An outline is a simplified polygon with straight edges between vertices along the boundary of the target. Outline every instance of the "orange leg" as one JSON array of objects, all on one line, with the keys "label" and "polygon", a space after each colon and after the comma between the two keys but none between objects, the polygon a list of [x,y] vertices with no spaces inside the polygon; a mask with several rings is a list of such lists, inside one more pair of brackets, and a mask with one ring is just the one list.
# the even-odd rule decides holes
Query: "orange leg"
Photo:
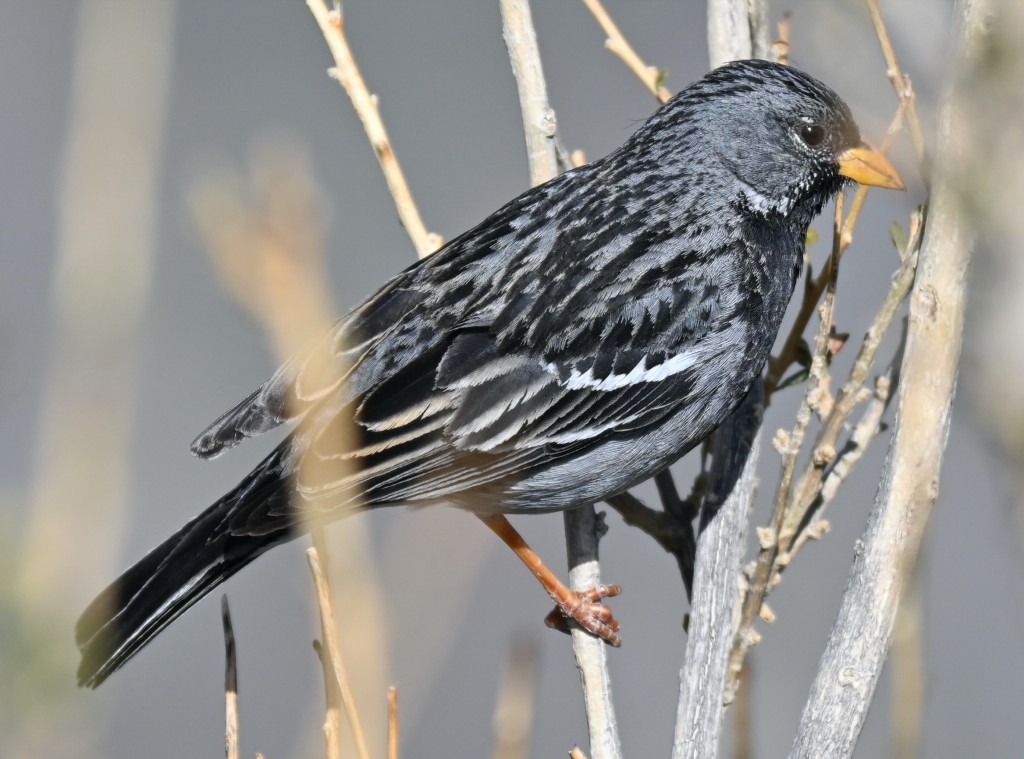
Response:
[{"label": "orange leg", "polygon": [[508,521],[503,515],[477,516],[504,541],[535,576],[548,594],[556,602],[556,609],[545,621],[548,626],[568,631],[565,621],[569,619],[576,621],[581,627],[615,647],[622,645],[618,633],[619,625],[610,608],[598,603],[604,598],[616,596],[622,591],[618,585],[600,585],[581,592],[573,591],[559,580]]}]

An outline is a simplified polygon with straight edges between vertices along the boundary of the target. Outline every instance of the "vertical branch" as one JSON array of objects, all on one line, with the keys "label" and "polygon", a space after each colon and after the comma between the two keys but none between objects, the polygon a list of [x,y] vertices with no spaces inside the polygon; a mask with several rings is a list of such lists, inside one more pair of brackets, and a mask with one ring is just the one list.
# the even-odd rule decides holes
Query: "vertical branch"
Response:
[{"label": "vertical branch", "polygon": [[[884,465],[882,482],[843,599],[804,712],[791,757],[851,756],[876,687],[892,636],[897,609],[909,574],[915,564],[927,520],[938,493],[938,478],[948,431],[962,337],[966,275],[974,238],[952,178],[962,166],[964,110],[960,106],[961,91],[952,85],[940,107],[936,147],[937,161],[932,203],[910,305],[910,321],[899,390],[895,430]],[[959,0],[956,7],[961,61],[971,55],[983,28],[982,1]]]},{"label": "vertical branch", "polygon": [[527,149],[531,184],[537,185],[547,181],[558,174],[558,166],[554,137],[557,124],[554,110],[549,105],[537,41],[528,0],[500,0],[503,34],[517,85]]},{"label": "vertical branch", "polygon": [[390,686],[387,692],[388,718],[387,751],[387,759],[398,759],[399,754],[398,745],[399,738],[398,721],[398,694],[396,686]]},{"label": "vertical branch", "polygon": [[755,470],[759,452],[762,405],[761,386],[758,382],[742,404],[716,432],[716,441],[728,441],[729,445],[717,446],[712,462],[708,501],[724,496],[726,500],[711,520],[702,515],[702,524],[706,522],[698,544],[685,662],[682,672],[672,755],[673,759],[693,759],[716,756],[722,724],[730,654],[743,591],[738,585],[746,541],[746,534],[757,481]]},{"label": "vertical branch", "polygon": [[[760,380],[734,414],[716,432],[712,441],[713,481],[709,489],[709,505],[715,506],[715,519],[709,520],[709,511],[701,516],[703,532],[698,542],[689,630],[680,687],[673,746],[673,759],[716,756],[721,733],[729,655],[738,621],[742,591],[737,585],[746,539],[746,528],[757,484],[756,469],[758,461],[762,403],[762,384]],[[732,60],[754,56],[754,39],[763,39],[767,50],[767,32],[765,13],[751,13],[751,3],[759,0],[707,0],[709,56],[713,67]]]},{"label": "vertical branch", "polygon": [[[535,32],[527,0],[500,0],[504,37],[517,83],[527,143],[531,180],[536,185],[557,175],[557,161],[554,137],[556,121],[554,112],[549,105]],[[611,681],[607,666],[604,642],[580,630],[572,630],[573,647],[582,681],[593,759],[613,759],[622,755],[611,696]],[[567,553],[570,569],[570,585],[575,591],[600,585],[597,520],[593,505],[565,512]]]},{"label": "vertical branch", "polygon": [[344,709],[354,736],[359,759],[369,759],[370,754],[362,725],[338,644],[334,620],[333,604],[325,573],[320,563],[317,548],[308,548],[306,553],[316,588],[321,619],[323,643],[327,650]]}]

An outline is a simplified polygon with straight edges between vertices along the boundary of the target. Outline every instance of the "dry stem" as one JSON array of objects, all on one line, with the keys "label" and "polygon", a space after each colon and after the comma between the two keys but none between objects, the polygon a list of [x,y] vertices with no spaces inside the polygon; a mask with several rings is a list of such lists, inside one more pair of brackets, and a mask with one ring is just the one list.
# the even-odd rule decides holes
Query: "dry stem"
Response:
[{"label": "dry stem", "polygon": [[[517,83],[527,143],[531,179],[536,185],[555,177],[558,165],[554,137],[555,118],[548,102],[545,82],[528,2],[524,0],[500,0],[504,36]],[[581,678],[593,759],[616,759],[622,755],[611,697],[611,682],[606,659],[607,651],[604,643],[583,630],[572,629],[573,646]],[[600,585],[597,520],[593,505],[567,511],[564,515],[571,587],[576,591]]]},{"label": "dry stem", "polygon": [[365,736],[339,647],[334,620],[333,606],[326,576],[321,565],[316,547],[310,547],[306,553],[316,588],[321,620],[322,634],[333,670],[334,678],[338,687],[341,699],[356,745],[359,759],[369,759],[369,752]]},{"label": "dry stem", "polygon": [[730,690],[735,691],[735,682],[752,639],[745,631],[751,629],[760,612],[774,574],[779,553],[779,535],[783,525],[797,461],[807,427],[823,394],[828,392],[826,384],[828,341],[832,326],[836,284],[838,273],[844,198],[842,193],[837,197],[833,227],[833,245],[831,254],[823,274],[827,274],[826,293],[819,312],[821,321],[804,398],[798,410],[794,427],[788,434],[780,430],[775,439],[775,445],[783,455],[783,468],[776,494],[771,527],[761,531],[761,549],[745,600],[739,630],[730,658],[730,669],[733,679]]},{"label": "dry stem", "polygon": [[599,0],[582,0],[608,36],[605,43],[605,47],[620,58],[658,99],[662,104],[671,98],[672,93],[661,84],[664,77],[664,73],[655,67],[646,65],[626,39]]},{"label": "dry stem", "polygon": [[441,237],[428,231],[423,223],[393,149],[380,115],[377,97],[370,93],[359,70],[344,33],[343,16],[340,9],[329,10],[323,0],[307,0],[307,5],[318,23],[335,61],[335,67],[328,72],[344,87],[362,123],[379,162],[392,195],[402,224],[408,233],[419,256],[423,259],[444,244]]},{"label": "dry stem", "polygon": [[225,695],[226,715],[225,748],[227,759],[239,759],[239,724],[236,646],[227,596],[225,594],[222,598],[222,620],[225,649]]},{"label": "dry stem", "polygon": [[922,178],[927,187],[930,183],[931,169],[930,160],[919,116],[914,105],[913,91],[909,84],[909,79],[904,76],[900,67],[878,4],[877,0],[865,0],[888,68],[887,73],[899,101],[909,103],[907,117],[908,129],[918,162]]},{"label": "dry stem", "polygon": [[[952,180],[963,169],[964,141],[962,93],[951,87],[939,108],[936,180],[911,299],[907,343],[903,361],[894,434],[884,466],[882,480],[836,620],[803,713],[791,757],[850,756],[863,725],[890,644],[897,607],[918,554],[927,521],[938,494],[938,479],[948,432],[962,338],[967,270],[974,236],[961,205],[960,189]],[[983,1],[959,0],[956,11],[960,41],[958,52],[961,61],[971,56],[984,27]]]},{"label": "dry stem", "polygon": [[387,755],[387,759],[398,759],[399,754],[398,749],[399,733],[398,726],[398,692],[396,687],[390,686],[387,692],[388,716]]}]

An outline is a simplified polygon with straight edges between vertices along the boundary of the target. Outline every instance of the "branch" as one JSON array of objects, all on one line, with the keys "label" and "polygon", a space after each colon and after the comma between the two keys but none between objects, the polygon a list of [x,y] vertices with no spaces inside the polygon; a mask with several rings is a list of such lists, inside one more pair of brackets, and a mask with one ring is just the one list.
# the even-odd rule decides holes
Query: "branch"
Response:
[{"label": "branch", "polygon": [[707,6],[708,26],[708,39],[711,67],[715,68],[730,61],[751,58],[767,58],[769,50],[767,14],[765,0],[708,0]]},{"label": "branch", "polygon": [[[759,442],[763,399],[761,383],[757,384],[743,403],[715,433],[712,440],[712,478],[701,519],[702,534],[698,543],[688,635],[674,734],[673,759],[716,756],[722,728],[729,655],[736,629],[737,610],[741,600],[740,591],[730,592],[742,576],[739,569],[746,543],[746,530],[757,484],[756,471],[760,448]],[[708,0],[709,54],[712,68],[729,60],[767,55],[767,28],[763,0]]]},{"label": "branch", "polygon": [[548,101],[544,76],[528,0],[500,0],[503,34],[517,84],[527,148],[531,185],[539,185],[558,175],[558,164],[554,137],[557,124],[555,114]]},{"label": "branch", "polygon": [[672,755],[673,759],[716,757],[723,719],[729,657],[742,595],[738,582],[746,544],[746,533],[757,484],[756,471],[759,450],[762,407],[761,386],[758,382],[743,403],[715,433],[716,439],[728,442],[718,445],[713,461],[707,500],[713,508],[716,500],[722,505],[713,516],[701,516],[705,527],[698,543],[689,628],[681,679]]},{"label": "branch", "polygon": [[[556,119],[548,101],[536,36],[527,0],[500,0],[504,37],[517,83],[526,137],[531,180],[536,185],[556,176],[558,167],[554,134]],[[611,681],[607,666],[605,644],[585,631],[573,628],[572,635],[574,652],[581,677],[593,759],[617,759],[622,754],[611,696]],[[591,505],[564,512],[570,587],[577,591],[600,586],[597,517]]]},{"label": "branch", "polygon": [[608,36],[605,42],[605,47],[620,58],[658,99],[662,104],[671,98],[672,93],[662,85],[665,73],[655,67],[646,65],[626,39],[599,0],[582,0]]},{"label": "branch", "polygon": [[827,363],[828,341],[832,326],[836,283],[838,275],[840,238],[844,196],[841,192],[837,198],[833,226],[833,248],[825,271],[828,275],[826,294],[820,310],[821,322],[811,363],[809,381],[791,433],[778,430],[773,443],[783,456],[783,468],[776,494],[771,527],[758,529],[760,549],[753,576],[745,597],[738,635],[730,656],[731,679],[729,689],[735,691],[738,675],[748,649],[758,638],[752,634],[755,621],[762,612],[764,601],[776,576],[776,562],[779,556],[779,535],[784,522],[797,460],[807,427],[827,388]]},{"label": "branch", "polygon": [[399,736],[398,721],[398,694],[397,687],[390,686],[387,692],[388,718],[387,747],[387,759],[398,759],[399,754],[398,747]]},{"label": "branch", "polygon": [[333,671],[334,679],[339,691],[341,699],[355,741],[359,759],[369,759],[370,755],[365,736],[338,644],[331,595],[316,547],[310,547],[306,553],[316,588],[321,620],[323,643],[326,648]]},{"label": "branch", "polygon": [[[974,238],[952,179],[962,167],[964,110],[960,106],[961,92],[951,86],[940,107],[936,145],[937,164],[933,199],[910,305],[910,321],[898,397],[896,427],[883,470],[883,477],[841,606],[807,702],[791,757],[851,756],[876,687],[892,636],[896,612],[908,575],[915,564],[927,520],[938,493],[939,472],[948,431],[962,337],[966,275]],[[959,50],[961,62],[972,55],[983,28],[982,2],[959,0],[956,7],[960,39]]]},{"label": "branch", "polygon": [[225,713],[226,719],[225,742],[225,751],[226,759],[239,759],[239,725],[236,645],[227,597],[223,595],[221,604],[223,632],[225,647]]},{"label": "branch", "polygon": [[419,257],[427,257],[444,243],[441,237],[428,231],[421,218],[394,152],[380,115],[377,97],[370,93],[359,70],[344,33],[343,16],[339,7],[329,11],[324,0],[307,0],[307,5],[318,23],[335,61],[335,66],[328,73],[339,82],[349,97],[362,123],[376,155],[395,203],[401,222],[411,239]]},{"label": "branch", "polygon": [[902,102],[907,101],[911,103],[907,115],[908,129],[918,162],[922,178],[927,188],[931,180],[931,164],[918,113],[913,105],[914,99],[908,78],[904,76],[900,67],[878,4],[877,0],[865,0],[887,65],[887,72],[898,99]]}]

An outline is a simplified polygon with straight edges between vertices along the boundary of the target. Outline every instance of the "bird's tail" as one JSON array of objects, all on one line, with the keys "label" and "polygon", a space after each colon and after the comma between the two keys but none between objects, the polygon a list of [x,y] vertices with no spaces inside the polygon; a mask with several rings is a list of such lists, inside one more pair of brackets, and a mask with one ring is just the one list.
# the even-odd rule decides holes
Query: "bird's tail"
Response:
[{"label": "bird's tail", "polygon": [[[233,490],[196,517],[117,579],[88,606],[75,625],[76,641],[82,656],[78,672],[78,684],[95,688],[137,653],[169,624],[208,593],[265,551],[298,535],[290,512],[288,479],[279,465],[279,453],[275,452]],[[246,529],[247,524],[260,525],[259,529]]]}]

